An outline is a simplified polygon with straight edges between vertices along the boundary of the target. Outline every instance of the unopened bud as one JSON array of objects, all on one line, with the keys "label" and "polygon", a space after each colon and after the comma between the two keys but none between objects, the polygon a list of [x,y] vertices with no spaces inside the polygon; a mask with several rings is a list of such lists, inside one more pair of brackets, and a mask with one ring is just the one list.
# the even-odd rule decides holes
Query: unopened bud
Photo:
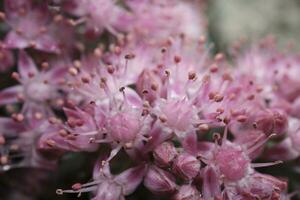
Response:
[{"label": "unopened bud", "polygon": [[182,185],[179,189],[179,190],[175,195],[173,199],[174,200],[203,200],[203,199],[200,193],[194,186],[190,185]]},{"label": "unopened bud", "polygon": [[179,176],[184,179],[189,180],[197,176],[200,170],[200,165],[201,167],[200,161],[195,157],[189,154],[185,153],[183,153],[177,157],[173,165],[173,169],[175,173]]},{"label": "unopened bud", "polygon": [[162,167],[166,167],[170,165],[170,164],[177,155],[178,154],[176,149],[172,143],[168,142],[165,142],[156,147],[153,153],[154,158],[157,164]]},{"label": "unopened bud", "polygon": [[144,185],[152,192],[156,194],[171,194],[175,192],[176,190],[175,177],[174,179],[173,175],[166,171],[154,166],[151,166],[148,171],[145,177],[144,181]]}]

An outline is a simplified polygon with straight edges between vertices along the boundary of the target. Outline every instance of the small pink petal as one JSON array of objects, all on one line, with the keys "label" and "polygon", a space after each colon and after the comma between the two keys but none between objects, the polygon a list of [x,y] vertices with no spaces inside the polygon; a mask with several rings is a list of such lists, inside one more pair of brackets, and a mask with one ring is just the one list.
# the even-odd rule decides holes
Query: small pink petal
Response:
[{"label": "small pink petal", "polygon": [[13,31],[9,32],[6,36],[5,41],[4,39],[4,44],[5,44],[7,48],[14,48],[23,49],[27,47],[29,45],[27,40]]},{"label": "small pink petal", "polygon": [[18,94],[22,92],[23,91],[23,87],[21,86],[14,86],[7,88],[1,91],[0,94],[0,105],[4,105],[18,102]]},{"label": "small pink petal", "polygon": [[146,168],[145,165],[141,165],[133,168],[131,168],[123,172],[117,176],[115,177],[115,181],[123,185],[123,191],[125,195],[128,195],[134,192],[135,190],[142,181],[143,178],[146,172]]},{"label": "small pink petal", "polygon": [[36,49],[47,52],[54,53],[60,53],[60,49],[57,43],[54,38],[53,38],[48,35],[44,35],[44,36],[37,38],[37,40],[35,42],[35,49]]},{"label": "small pink petal", "polygon": [[36,75],[38,74],[38,70],[35,64],[30,56],[24,51],[20,51],[19,54],[18,66],[18,70],[21,76],[21,78],[25,78],[26,80],[32,73],[32,75]]}]

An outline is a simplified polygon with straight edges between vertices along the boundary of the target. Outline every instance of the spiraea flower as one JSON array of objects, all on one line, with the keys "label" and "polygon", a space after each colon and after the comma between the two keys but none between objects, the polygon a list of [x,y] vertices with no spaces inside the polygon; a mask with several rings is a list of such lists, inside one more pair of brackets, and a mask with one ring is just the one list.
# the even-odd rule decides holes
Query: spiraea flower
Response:
[{"label": "spiraea flower", "polygon": [[[50,152],[46,153],[40,148],[38,144],[41,136],[49,131],[53,131],[53,129],[47,121],[36,124],[38,123],[33,124],[29,121],[17,122],[10,118],[0,118],[1,143],[0,148],[1,149],[0,160],[1,171],[6,171],[13,168],[28,167],[37,167],[47,169],[54,169],[56,165],[56,159],[57,154],[54,152]],[[52,145],[51,140],[47,141],[47,145]]]},{"label": "spiraea flower", "polygon": [[[125,200],[128,196],[140,199],[145,192],[152,198],[151,194],[173,200],[270,200],[291,199],[297,192],[289,193],[286,177],[273,176],[273,166],[281,167],[282,161],[290,161],[286,166],[292,174],[297,172],[297,160],[300,155],[300,108],[299,55],[278,50],[273,40],[266,40],[231,56],[228,52],[217,52],[214,56],[215,47],[206,43],[203,0],[49,0],[45,1],[27,0],[4,0],[4,11],[0,13],[1,26],[0,59],[1,76],[7,76],[10,67],[16,71],[11,74],[13,79],[5,78],[0,93],[0,171],[4,173],[10,169],[22,167],[37,167],[47,169],[64,176],[69,176],[75,164],[83,168],[75,172],[78,180],[71,187],[58,180],[60,185],[57,194],[80,195],[87,192],[92,200]],[[65,159],[81,157],[84,164],[70,162],[70,173],[63,170],[56,171],[56,166],[64,165]],[[260,172],[259,167],[268,167],[266,173]],[[290,187],[298,186],[294,179]],[[282,170],[275,170],[280,175]],[[74,177],[65,177],[69,180]]]},{"label": "spiraea flower", "polygon": [[18,58],[18,72],[12,73],[12,78],[19,81],[20,85],[16,85],[5,89],[0,92],[0,105],[19,103],[18,102],[24,103],[23,104],[21,112],[24,114],[34,113],[31,115],[38,115],[41,117],[47,118],[52,114],[51,105],[57,105],[60,99],[62,99],[61,94],[63,88],[62,84],[64,83],[64,76],[67,69],[61,68],[53,68],[40,71],[38,69],[31,57],[24,51],[20,51]]},{"label": "spiraea flower", "polygon": [[77,183],[73,185],[71,190],[66,190],[58,189],[56,192],[61,195],[65,193],[78,193],[79,195],[84,192],[89,192],[93,191],[95,194],[93,200],[121,200],[125,199],[125,196],[131,194],[138,186],[142,180],[145,174],[146,166],[142,165],[130,168],[117,175],[112,175],[108,163],[102,166],[102,162],[99,161],[95,168],[93,173],[93,177],[94,181],[84,184]]},{"label": "spiraea flower", "polygon": [[75,1],[65,1],[63,4],[63,8],[68,12],[72,14],[77,17],[81,17],[78,20],[71,21],[74,25],[78,25],[85,22],[87,31],[91,31],[97,34],[103,33],[103,31],[107,30],[115,36],[119,36],[120,31],[126,31],[129,22],[131,18],[130,13],[126,9],[119,5],[114,1],[97,0],[95,1],[83,0]]},{"label": "spiraea flower", "polygon": [[[131,9],[133,17],[132,22],[130,25],[132,29],[131,35],[137,40],[145,37],[150,40],[146,42],[154,43],[159,42],[170,36],[177,36],[180,34],[185,34],[188,38],[197,39],[201,35],[205,33],[204,28],[206,23],[204,19],[198,11],[202,9],[199,1],[154,1],[144,0],[140,1],[134,0],[126,0],[127,5]],[[178,13],[183,13],[179,18]]]},{"label": "spiraea flower", "polygon": [[32,47],[36,49],[48,52],[52,52],[57,53],[60,51],[59,43],[56,37],[51,32],[53,18],[47,7],[47,3],[37,3],[30,0],[28,1],[22,1],[12,2],[8,0],[5,3],[5,15],[6,23],[11,27],[11,31],[7,35],[5,39],[5,45],[10,48],[14,48],[23,49],[28,47]]}]

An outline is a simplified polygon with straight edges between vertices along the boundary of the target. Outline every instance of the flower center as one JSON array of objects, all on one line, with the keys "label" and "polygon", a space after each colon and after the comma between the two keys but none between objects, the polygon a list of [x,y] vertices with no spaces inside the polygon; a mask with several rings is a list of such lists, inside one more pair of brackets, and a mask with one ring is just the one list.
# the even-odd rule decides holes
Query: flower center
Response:
[{"label": "flower center", "polygon": [[43,82],[39,80],[37,81],[31,81],[26,85],[25,90],[25,95],[32,100],[36,102],[43,102],[51,98],[51,96],[53,93],[52,88],[47,82]]}]

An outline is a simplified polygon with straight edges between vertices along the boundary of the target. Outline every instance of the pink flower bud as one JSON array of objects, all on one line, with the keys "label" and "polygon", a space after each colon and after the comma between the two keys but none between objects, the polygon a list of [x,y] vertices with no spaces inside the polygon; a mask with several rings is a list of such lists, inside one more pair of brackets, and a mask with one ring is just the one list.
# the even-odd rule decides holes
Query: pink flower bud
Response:
[{"label": "pink flower bud", "polygon": [[173,200],[203,200],[203,198],[202,198],[200,193],[194,186],[190,185],[185,185],[181,186],[179,190],[175,195],[173,198]]},{"label": "pink flower bud", "polygon": [[207,166],[203,169],[202,174],[203,172],[203,180],[202,193],[204,197],[204,199],[212,199],[221,193],[220,182],[219,174],[217,173],[216,169],[212,166]]},{"label": "pink flower bud", "polygon": [[175,192],[176,188],[175,179],[173,176],[173,175],[166,171],[154,166],[153,166],[151,167],[150,167],[145,177],[144,181],[144,185],[152,192],[158,194],[171,194]]},{"label": "pink flower bud", "polygon": [[225,176],[225,178],[231,181],[237,181],[244,177],[246,175],[247,171],[250,166],[250,161],[247,156],[242,150],[241,148],[232,146],[233,145],[223,145],[219,150],[215,157],[216,161],[221,173]]},{"label": "pink flower bud", "polygon": [[139,119],[137,116],[132,113],[126,112],[120,112],[111,117],[111,118],[108,125],[110,130],[110,134],[112,138],[116,141],[122,142],[124,143],[131,142],[133,141],[140,130],[141,127]]},{"label": "pink flower bud", "polygon": [[161,80],[158,76],[151,71],[149,70],[144,70],[138,78],[136,85],[137,89],[137,91],[141,96],[145,96],[146,100],[148,100],[151,104],[160,94],[162,85]]},{"label": "pink flower bud", "polygon": [[255,197],[259,199],[270,199],[275,200],[280,198],[273,198],[275,197],[279,197],[281,193],[287,189],[287,182],[276,178],[272,176],[258,173],[256,172],[247,179],[242,187],[237,188],[237,189],[242,196],[247,197]]},{"label": "pink flower bud", "polygon": [[265,112],[262,112],[257,116],[256,123],[257,128],[261,130],[266,134],[268,134],[268,135],[273,133],[280,134],[284,134],[287,128],[287,117],[285,113],[281,111],[277,110],[269,110]]},{"label": "pink flower bud", "polygon": [[166,167],[170,165],[170,164],[177,155],[178,154],[176,150],[176,149],[172,143],[168,142],[165,142],[156,147],[153,153],[154,158],[157,164],[162,167]]},{"label": "pink flower bud", "polygon": [[184,100],[171,100],[162,105],[161,109],[162,113],[166,120],[166,123],[169,128],[174,129],[180,131],[185,131],[190,127],[192,123],[195,118],[192,105],[188,102]]},{"label": "pink flower bud", "polygon": [[199,173],[201,164],[199,160],[190,154],[184,153],[178,156],[173,165],[173,168],[174,172],[184,179],[188,179],[189,180],[195,177]]}]

